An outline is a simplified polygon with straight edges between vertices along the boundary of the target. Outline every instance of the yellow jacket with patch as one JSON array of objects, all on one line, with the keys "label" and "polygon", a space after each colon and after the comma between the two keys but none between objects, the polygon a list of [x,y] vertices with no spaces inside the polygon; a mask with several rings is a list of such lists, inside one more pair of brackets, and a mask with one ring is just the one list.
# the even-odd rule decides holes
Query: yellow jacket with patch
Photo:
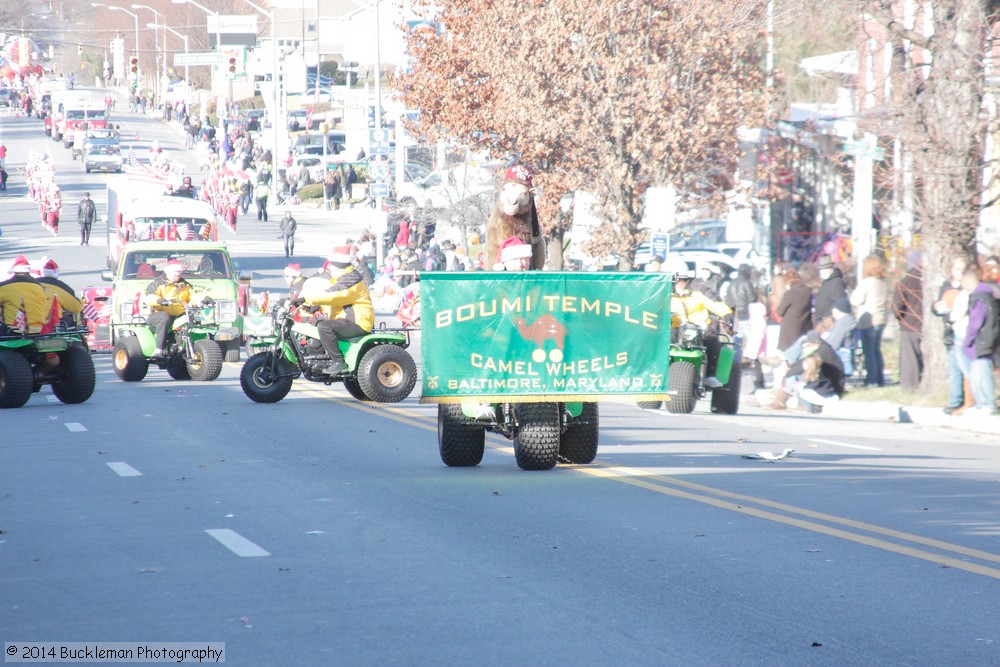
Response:
[{"label": "yellow jacket with patch", "polygon": [[53,294],[46,291],[44,287],[34,279],[28,276],[15,275],[14,277],[0,284],[0,306],[3,322],[10,327],[14,326],[23,302],[29,333],[36,333],[47,321],[51,313]]},{"label": "yellow jacket with patch", "polygon": [[[159,276],[147,287],[143,301],[153,311],[165,311],[168,315],[176,317],[185,313],[185,304],[189,303],[192,295],[192,286],[182,278],[176,283],[172,283],[163,276]],[[172,303],[166,306],[162,306],[157,303],[159,299],[174,300],[179,300],[184,303]]]},{"label": "yellow jacket with patch", "polygon": [[363,277],[354,267],[339,269],[331,267],[333,274],[326,288],[316,289],[314,281],[310,280],[304,285],[300,296],[305,299],[307,304],[324,306],[331,319],[343,318],[353,322],[367,331],[374,329],[374,310],[369,291]]},{"label": "yellow jacket with patch", "polygon": [[78,315],[82,310],[82,303],[73,293],[71,288],[62,281],[55,278],[47,277],[42,277],[37,280],[49,294],[51,303],[51,296],[55,296],[61,309],[74,315]]}]

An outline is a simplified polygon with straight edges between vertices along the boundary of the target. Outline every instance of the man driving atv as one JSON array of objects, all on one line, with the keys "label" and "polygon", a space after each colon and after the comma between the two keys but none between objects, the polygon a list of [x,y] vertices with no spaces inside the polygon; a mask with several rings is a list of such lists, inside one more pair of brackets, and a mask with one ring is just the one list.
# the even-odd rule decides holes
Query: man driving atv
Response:
[{"label": "man driving atv", "polygon": [[27,333],[37,333],[45,323],[50,314],[52,297],[36,279],[31,276],[31,266],[26,257],[18,254],[10,268],[11,277],[0,283],[0,328],[20,329]]},{"label": "man driving atv", "polygon": [[303,285],[301,295],[291,303],[297,305],[304,303],[310,306],[322,306],[329,316],[317,323],[321,343],[330,360],[329,364],[319,372],[329,375],[337,375],[349,370],[338,344],[339,339],[355,338],[371,332],[374,327],[374,310],[368,288],[361,273],[354,267],[351,245],[335,246],[328,257],[331,274],[329,282],[325,287],[314,289],[315,282],[310,281]]},{"label": "man driving atv", "polygon": [[669,269],[674,272],[673,295],[670,302],[672,319],[676,318],[677,326],[690,322],[702,329],[706,356],[706,374],[705,385],[714,389],[724,385],[714,376],[721,348],[721,344],[712,326],[711,315],[732,320],[732,309],[723,302],[714,300],[691,288],[694,275],[685,262],[680,261]]},{"label": "man driving atv", "polygon": [[176,318],[184,314],[186,305],[191,301],[193,286],[181,277],[183,266],[177,259],[171,259],[165,265],[161,276],[152,281],[145,291],[144,301],[152,312],[147,318],[147,324],[155,333],[155,348],[152,357],[163,357],[168,335]]}]

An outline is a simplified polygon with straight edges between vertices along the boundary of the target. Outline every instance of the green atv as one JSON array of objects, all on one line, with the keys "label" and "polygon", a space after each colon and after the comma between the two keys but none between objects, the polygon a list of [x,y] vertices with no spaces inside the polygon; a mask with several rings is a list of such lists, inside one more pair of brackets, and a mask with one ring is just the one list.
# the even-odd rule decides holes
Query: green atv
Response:
[{"label": "green atv", "polygon": [[171,378],[179,380],[213,381],[220,375],[223,365],[224,354],[219,342],[232,340],[240,334],[233,327],[220,327],[215,321],[215,303],[208,299],[201,304],[185,304],[185,313],[175,319],[162,356],[153,356],[156,346],[154,333],[143,317],[135,316],[129,323],[115,326],[115,341],[112,357],[114,371],[121,381],[136,382],[144,379],[151,364],[167,371]]},{"label": "green atv", "polygon": [[[737,414],[740,400],[741,377],[739,340],[720,321],[720,332],[715,341],[707,341],[704,331],[694,323],[687,322],[673,330],[669,356],[668,393],[671,399],[665,403],[667,410],[674,414],[688,414],[692,412],[698,400],[711,391],[711,409],[712,413]],[[719,345],[719,352],[714,375],[710,376],[707,367],[707,345]],[[659,401],[638,401],[637,406],[644,409],[659,409],[663,403]],[[709,385],[709,376],[717,381]]]},{"label": "green atv", "polygon": [[337,375],[327,375],[320,371],[330,361],[321,344],[318,327],[314,324],[296,321],[293,313],[285,303],[274,303],[271,310],[271,335],[256,336],[249,344],[248,353],[252,356],[244,363],[240,376],[241,386],[246,396],[256,403],[275,403],[282,400],[290,390],[294,379],[301,377],[307,380],[327,384],[339,381],[355,399],[386,403],[402,401],[412,392],[417,380],[416,364],[406,348],[410,345],[408,331],[381,327],[360,337],[338,341],[348,369]]},{"label": "green atv", "polygon": [[7,329],[0,334],[0,408],[18,408],[26,404],[32,393],[39,391],[42,385],[51,385],[53,394],[64,404],[78,404],[87,401],[92,395],[96,381],[95,368],[85,341],[89,328],[74,325],[69,327],[60,326],[53,333],[39,334],[23,334]]}]

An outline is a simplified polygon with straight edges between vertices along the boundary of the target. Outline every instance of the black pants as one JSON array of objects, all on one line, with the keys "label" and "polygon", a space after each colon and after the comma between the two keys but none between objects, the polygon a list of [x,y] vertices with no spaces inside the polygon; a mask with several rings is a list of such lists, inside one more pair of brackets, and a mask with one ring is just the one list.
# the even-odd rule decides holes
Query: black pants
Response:
[{"label": "black pants", "polygon": [[921,346],[921,334],[901,328],[900,333],[900,353],[899,364],[900,384],[902,389],[912,391],[919,389],[923,368],[923,358]]},{"label": "black pants", "polygon": [[294,252],[294,235],[283,236],[284,240],[285,253],[286,257],[293,256]]},{"label": "black pants", "polygon": [[706,377],[715,377],[716,369],[722,346],[722,344],[719,339],[713,336],[705,336],[703,340],[706,350]]},{"label": "black pants", "polygon": [[353,322],[342,318],[321,320],[317,325],[319,330],[321,343],[328,356],[335,362],[344,362],[343,355],[338,345],[338,340],[352,338],[364,335],[369,332]]},{"label": "black pants", "polygon": [[81,240],[81,244],[88,244],[89,246],[89,241],[91,229],[91,223],[81,223],[80,226]]},{"label": "black pants", "polygon": [[267,205],[267,197],[256,198],[257,210],[257,217],[258,221],[268,222]]},{"label": "black pants", "polygon": [[173,323],[176,318],[168,314],[164,311],[155,311],[146,318],[147,325],[154,331],[157,349],[166,349],[166,342]]}]

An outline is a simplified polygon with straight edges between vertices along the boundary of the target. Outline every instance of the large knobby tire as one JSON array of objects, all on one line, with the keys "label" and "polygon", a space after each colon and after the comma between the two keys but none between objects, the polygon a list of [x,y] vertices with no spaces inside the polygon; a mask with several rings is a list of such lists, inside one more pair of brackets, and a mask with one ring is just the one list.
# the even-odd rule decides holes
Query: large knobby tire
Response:
[{"label": "large knobby tire", "polygon": [[686,361],[677,361],[670,364],[668,385],[671,399],[665,403],[669,412],[675,414],[688,414],[693,411],[697,400],[697,393],[696,388],[698,379],[697,368],[694,364]]},{"label": "large knobby tire", "polygon": [[577,464],[589,464],[595,459],[598,451],[599,429],[599,412],[597,403],[584,403],[581,414],[573,420],[560,437],[559,456],[570,463]]},{"label": "large knobby tire", "polygon": [[349,394],[356,399],[362,401],[366,401],[370,400],[361,388],[359,381],[356,377],[346,377],[343,381],[343,385]]},{"label": "large knobby tire", "polygon": [[641,409],[658,410],[662,405],[664,401],[637,401],[637,406]]},{"label": "large knobby tire", "polygon": [[450,467],[472,467],[478,465],[483,459],[485,448],[485,429],[464,415],[459,404],[438,404],[438,437],[440,457],[443,463]]},{"label": "large knobby tire", "polygon": [[[289,375],[276,378],[266,378],[272,352],[261,352],[250,357],[243,365],[240,375],[240,384],[246,396],[255,402],[262,403],[275,403],[283,399],[288,393],[292,385],[293,378]],[[284,374],[292,371],[286,359],[279,359],[279,371]]]},{"label": "large knobby tire", "polygon": [[94,390],[96,382],[96,375],[93,361],[89,352],[85,348],[72,346],[66,349],[60,356],[59,379],[51,384],[53,393],[60,401],[66,404],[77,404],[85,402],[90,398]]},{"label": "large knobby tire", "polygon": [[240,339],[237,338],[229,341],[220,342],[220,346],[222,347],[225,362],[239,362],[241,359],[241,350],[240,352],[241,343]]},{"label": "large knobby tire", "polygon": [[406,350],[398,345],[387,344],[374,346],[365,353],[358,366],[357,376],[360,387],[365,395],[374,402],[397,402],[403,400],[412,392],[417,380],[417,371],[415,362]]},{"label": "large knobby tire", "polygon": [[213,381],[220,375],[223,365],[223,353],[218,343],[211,339],[206,338],[195,341],[193,345],[194,357],[187,360],[187,367],[192,379],[198,381]]},{"label": "large knobby tire", "polygon": [[711,400],[711,412],[733,415],[738,414],[740,399],[742,371],[738,362],[734,362],[728,382],[722,387],[713,390]]},{"label": "large knobby tire", "polygon": [[176,356],[167,364],[166,369],[168,374],[172,379],[180,381],[191,380],[191,375],[186,362],[181,356]]},{"label": "large knobby tire", "polygon": [[30,363],[21,355],[16,352],[8,350],[0,350],[0,408],[20,408],[29,400],[34,386],[32,369]]},{"label": "large knobby tire", "polygon": [[114,370],[119,379],[126,382],[135,382],[143,380],[148,371],[149,361],[144,355],[138,339],[134,336],[127,335],[119,337],[115,343],[112,357]]},{"label": "large knobby tire", "polygon": [[524,470],[550,470],[557,464],[560,446],[560,430],[559,407],[557,403],[524,403],[515,406],[515,416],[518,422],[517,431],[513,441],[517,465]]}]

